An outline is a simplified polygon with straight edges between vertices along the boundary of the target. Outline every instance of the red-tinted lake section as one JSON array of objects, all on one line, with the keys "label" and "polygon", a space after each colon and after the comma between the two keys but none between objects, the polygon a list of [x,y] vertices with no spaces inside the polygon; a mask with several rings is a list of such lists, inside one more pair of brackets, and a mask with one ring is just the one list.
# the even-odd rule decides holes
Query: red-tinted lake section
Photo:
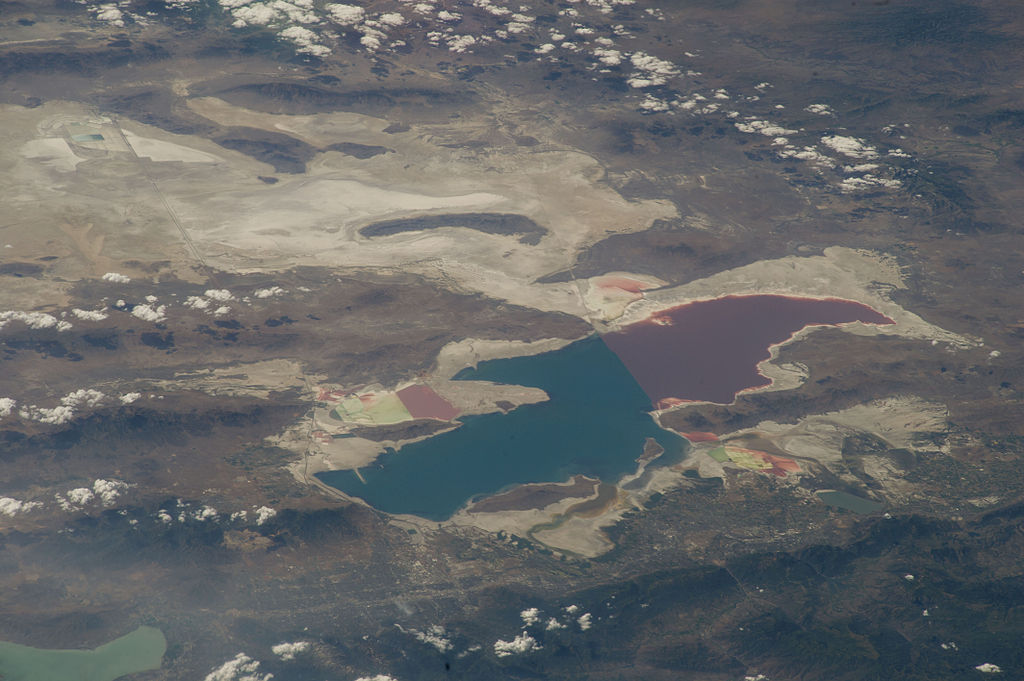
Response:
[{"label": "red-tinted lake section", "polygon": [[810,326],[833,326],[854,322],[879,325],[894,324],[892,320],[864,304],[840,299],[812,299],[773,295],[725,296],[723,298],[690,303],[663,311],[651,318],[603,336],[604,342],[621,360],[657,408],[688,401],[706,401],[728,405],[740,391],[769,385],[771,381],[757,371],[757,364],[770,357],[771,346],[784,342],[803,328]]},{"label": "red-tinted lake section", "polygon": [[410,414],[414,418],[426,418],[442,420],[451,420],[460,413],[455,407],[429,387],[424,385],[412,385],[397,391],[397,395]]}]

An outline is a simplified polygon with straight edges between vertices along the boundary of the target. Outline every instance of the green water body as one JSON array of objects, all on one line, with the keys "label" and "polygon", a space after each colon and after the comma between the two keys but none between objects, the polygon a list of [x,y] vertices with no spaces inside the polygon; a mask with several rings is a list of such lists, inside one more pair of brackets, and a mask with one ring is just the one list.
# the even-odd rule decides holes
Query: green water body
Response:
[{"label": "green water body", "polygon": [[859,514],[868,514],[876,512],[883,508],[883,504],[869,499],[861,498],[845,492],[839,491],[820,491],[815,494],[827,505],[832,506],[852,511]]},{"label": "green water body", "polygon": [[323,482],[386,512],[415,515],[437,521],[446,519],[471,499],[523,483],[562,481],[580,473],[612,483],[635,469],[647,438],[653,438],[665,449],[664,460],[675,461],[687,446],[682,437],[660,428],[650,416],[651,401],[616,355],[595,335],[558,350],[538,355],[488,361],[459,373],[455,380],[478,380],[540,388],[550,396],[547,402],[522,406],[511,412],[464,416],[460,428],[383,454],[371,467],[359,469],[365,483],[351,470],[333,471],[317,474]]},{"label": "green water body", "polygon": [[6,642],[0,642],[0,678],[4,681],[112,681],[126,675],[160,668],[167,646],[165,637],[160,630],[152,627],[143,626],[128,634],[93,650],[47,650]]}]

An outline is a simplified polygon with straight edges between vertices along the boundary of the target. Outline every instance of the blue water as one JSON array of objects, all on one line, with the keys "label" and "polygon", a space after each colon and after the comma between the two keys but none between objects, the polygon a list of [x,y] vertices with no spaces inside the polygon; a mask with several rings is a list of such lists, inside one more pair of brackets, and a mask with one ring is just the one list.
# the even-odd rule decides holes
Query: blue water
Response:
[{"label": "blue water", "polygon": [[641,455],[646,438],[654,438],[666,451],[666,458],[675,458],[686,447],[684,439],[659,427],[649,415],[650,400],[615,354],[596,335],[551,352],[532,356],[487,361],[458,373],[455,380],[481,380],[540,388],[550,396],[547,402],[518,407],[515,411],[462,417],[462,427],[384,454],[371,467],[360,469],[365,485],[353,471],[334,471],[317,474],[323,482],[388,513],[411,514],[438,521],[448,518],[473,497],[495,493],[518,483],[563,481],[578,473],[613,482],[636,467],[635,459]]}]

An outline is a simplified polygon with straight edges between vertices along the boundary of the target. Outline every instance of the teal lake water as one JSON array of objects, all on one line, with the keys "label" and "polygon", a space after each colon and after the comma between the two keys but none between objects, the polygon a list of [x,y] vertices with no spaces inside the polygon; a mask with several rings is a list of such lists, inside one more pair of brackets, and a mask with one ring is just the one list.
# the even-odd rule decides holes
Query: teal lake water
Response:
[{"label": "teal lake water", "polygon": [[112,681],[126,675],[160,668],[167,645],[164,635],[159,629],[143,626],[128,634],[93,650],[47,650],[6,642],[0,642],[0,678],[4,681]]},{"label": "teal lake water", "polygon": [[325,483],[388,513],[411,514],[438,521],[446,519],[471,499],[523,483],[562,481],[580,473],[610,482],[634,470],[647,438],[654,438],[665,450],[665,459],[677,459],[686,447],[684,439],[659,427],[650,416],[651,402],[628,370],[600,338],[593,336],[552,352],[531,356],[487,361],[458,373],[455,380],[481,380],[540,388],[550,396],[547,402],[522,406],[511,412],[466,416],[456,430],[404,446],[400,451],[383,454],[372,466],[360,469],[365,485],[353,471],[330,471],[317,475]]},{"label": "teal lake water", "polygon": [[852,511],[859,514],[868,514],[876,512],[883,508],[883,504],[866,498],[858,497],[848,493],[840,491],[817,491],[817,496],[827,505]]}]

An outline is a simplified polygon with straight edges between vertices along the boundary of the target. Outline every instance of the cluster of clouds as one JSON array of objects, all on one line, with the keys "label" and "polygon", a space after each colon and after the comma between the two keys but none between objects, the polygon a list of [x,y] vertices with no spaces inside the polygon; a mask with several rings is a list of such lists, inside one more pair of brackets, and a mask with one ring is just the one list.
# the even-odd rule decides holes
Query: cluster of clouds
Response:
[{"label": "cluster of clouds", "polygon": [[[219,521],[221,517],[216,508],[206,504],[195,507],[188,503],[178,499],[174,511],[174,515],[166,509],[160,509],[154,516],[163,524],[170,524],[174,522],[185,523],[191,521],[198,522]],[[261,526],[277,515],[277,511],[266,506],[254,506],[252,513],[256,525]],[[232,512],[228,518],[230,522],[248,522],[250,513],[246,510]]]},{"label": "cluster of clouds", "polygon": [[[542,639],[542,632],[555,632],[568,629],[574,625],[581,631],[588,631],[593,625],[593,616],[589,613],[580,613],[579,606],[569,604],[554,616],[546,617],[539,607],[524,608],[519,614],[522,624],[520,631],[509,640],[501,639],[494,641],[491,647],[496,657],[502,658],[531,653],[542,650],[544,646],[538,636]],[[456,649],[451,636],[441,625],[430,625],[423,630],[412,628],[407,629],[395,623],[397,629],[412,636],[417,640],[436,649],[439,653],[448,654]],[[473,644],[455,656],[461,658],[482,649],[481,645]]]},{"label": "cluster of clouds", "polygon": [[[464,53],[476,47],[536,31],[537,20],[528,5],[487,0],[468,0],[464,9],[455,12],[448,2],[437,0],[399,0],[398,7],[378,12],[369,11],[363,4],[328,2],[323,4],[312,0],[216,0],[231,26],[240,30],[256,27],[274,31],[278,38],[294,45],[297,53],[318,57],[329,56],[343,38],[351,34],[357,36],[360,48],[372,54],[401,47],[411,38],[456,53]],[[569,0],[559,16],[572,20],[588,10],[601,17],[613,13],[616,8],[634,5],[636,0]],[[574,40],[589,39],[597,33],[594,27],[574,24],[553,33],[558,46],[570,51],[580,51]],[[653,63],[639,66],[636,76],[638,85],[643,81],[658,82],[664,77]],[[194,8],[196,0],[164,0],[165,6],[176,9]],[[463,22],[465,14],[474,13],[473,32],[458,31],[455,26]],[[540,54],[556,49],[555,42],[547,44]],[[619,24],[615,28],[621,36],[629,33]],[[664,19],[658,12],[647,12],[655,20]]]},{"label": "cluster of clouds", "polygon": [[124,481],[113,479],[95,479],[91,487],[80,487],[69,490],[63,494],[58,493],[53,496],[61,509],[66,512],[77,512],[90,505],[98,504],[103,507],[113,506],[121,495],[132,486]]},{"label": "cluster of clouds", "polygon": [[[144,302],[130,303],[121,297],[107,307],[105,297],[100,303],[105,306],[95,309],[87,309],[76,307],[60,312],[58,316],[47,312],[16,310],[0,311],[0,330],[13,323],[23,325],[31,330],[55,329],[58,333],[68,331],[75,326],[67,319],[72,318],[85,322],[96,323],[108,320],[110,309],[127,312],[137,319],[152,323],[161,323],[167,321],[170,304],[161,302],[157,296],[151,294],[144,297]],[[183,307],[203,312],[209,316],[220,317],[231,312],[230,302],[251,306],[255,300],[268,300],[288,294],[288,290],[276,285],[253,289],[251,296],[245,295],[239,298],[228,289],[208,289],[201,295],[190,295],[180,303]],[[102,281],[118,284],[125,284],[131,281],[130,277],[114,272],[103,274]],[[308,291],[304,286],[299,288]]]},{"label": "cluster of clouds", "polygon": [[260,663],[241,651],[233,658],[225,662],[206,675],[203,681],[269,681],[273,678],[273,674],[259,672]]},{"label": "cluster of clouds", "polygon": [[630,62],[635,70],[633,74],[627,79],[627,83],[634,88],[644,88],[663,85],[667,83],[669,79],[680,75],[679,68],[673,63],[638,50],[630,56]]},{"label": "cluster of clouds", "polygon": [[542,646],[528,632],[524,631],[509,641],[501,640],[497,640],[493,645],[495,655],[500,658],[532,652],[542,649]]},{"label": "cluster of clouds", "polygon": [[[63,425],[71,421],[81,410],[94,408],[112,400],[104,392],[95,389],[90,388],[74,390],[61,398],[59,404],[53,407],[42,407],[32,404],[23,406],[17,409],[17,415],[22,418],[50,425]],[[5,397],[0,399],[0,418],[10,417],[14,412],[18,402],[13,398]],[[137,392],[127,392],[115,398],[118,403],[126,405],[134,402],[140,398],[141,394]]]},{"label": "cluster of clouds", "polygon": [[[786,125],[770,119],[763,114],[744,115],[738,108],[761,100],[765,92],[773,87],[771,83],[764,82],[754,85],[755,94],[735,96],[720,88],[705,93],[693,92],[686,95],[647,92],[638,104],[638,109],[643,113],[674,115],[684,113],[695,116],[714,115],[724,117],[741,133],[767,137],[779,158],[808,162],[820,172],[833,170],[838,174],[836,185],[841,192],[848,193],[869,190],[887,190],[898,189],[902,183],[895,177],[893,168],[882,163],[883,160],[906,159],[911,156],[898,147],[882,151],[862,138],[836,133],[824,134]],[[822,117],[835,118],[837,113],[827,103],[812,103],[802,108],[804,112]],[[787,108],[782,103],[773,107],[776,116]],[[882,131],[893,135],[897,126],[888,126]],[[795,137],[802,138],[797,144],[790,140]]]},{"label": "cluster of clouds", "polygon": [[522,624],[522,631],[510,640],[504,640],[500,639],[494,642],[493,649],[496,656],[502,658],[534,652],[543,649],[542,644],[528,631],[532,628],[536,631],[542,629],[549,632],[567,629],[571,623],[575,622],[580,631],[588,631],[593,625],[593,619],[590,613],[579,614],[579,607],[575,605],[569,605],[564,608],[560,618],[553,616],[544,619],[542,611],[537,607],[526,608],[519,613]]},{"label": "cluster of clouds", "polygon": [[42,502],[34,501],[24,501],[9,497],[0,497],[0,515],[11,517],[32,511],[43,506]]},{"label": "cluster of clouds", "polygon": [[9,323],[13,321],[20,322],[29,328],[35,330],[53,328],[60,332],[68,330],[72,328],[72,324],[46,313],[31,311],[17,311],[12,310],[0,312],[0,329],[2,329]]},{"label": "cluster of clouds", "polygon": [[[90,2],[88,8],[96,20],[117,27],[125,27],[126,14],[119,8],[117,3],[107,2]],[[81,4],[86,4],[86,0],[76,0]]]},{"label": "cluster of clouds", "polygon": [[274,654],[284,661],[294,660],[297,656],[310,650],[311,644],[307,641],[298,641],[296,642],[284,642],[274,645],[271,649]]},{"label": "cluster of clouds", "polygon": [[[274,674],[267,672],[262,672],[260,662],[243,652],[239,652],[234,657],[211,670],[204,678],[204,681],[272,681]],[[312,649],[312,645],[307,641],[278,643],[271,648],[272,653],[284,661],[290,661]],[[394,677],[384,674],[359,677],[353,681],[398,681]]]},{"label": "cluster of clouds", "polygon": [[[413,629],[408,630],[408,633],[412,635],[419,641],[433,647],[441,653],[447,653],[453,650],[454,646],[445,629],[439,625],[431,625],[424,631]],[[396,625],[401,631],[402,629],[400,625]]]}]

